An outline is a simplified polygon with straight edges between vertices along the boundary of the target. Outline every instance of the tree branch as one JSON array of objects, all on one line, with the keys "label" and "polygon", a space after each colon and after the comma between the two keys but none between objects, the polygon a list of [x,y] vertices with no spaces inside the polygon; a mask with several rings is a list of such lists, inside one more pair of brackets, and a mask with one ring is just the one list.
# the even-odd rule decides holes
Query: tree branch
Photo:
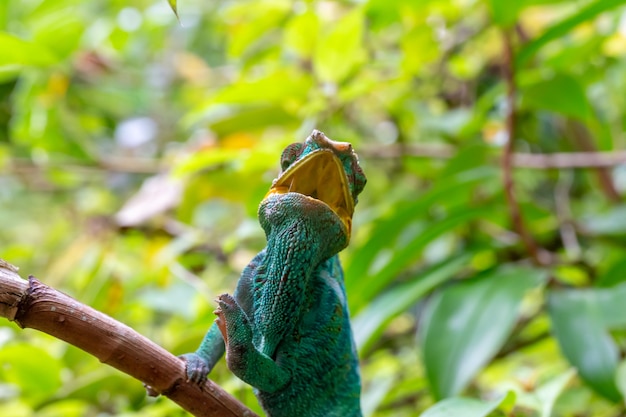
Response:
[{"label": "tree branch", "polygon": [[503,151],[501,163],[504,187],[504,191],[514,229],[519,234],[526,249],[533,260],[537,264],[544,264],[543,260],[540,258],[539,251],[535,242],[526,228],[521,213],[515,192],[515,187],[513,177],[513,153],[515,138],[515,131],[516,115],[515,108],[516,90],[514,68],[514,55],[512,41],[512,34],[505,29],[503,33],[504,53],[503,74],[506,85],[506,121],[505,125],[507,134],[507,142]]},{"label": "tree branch", "polygon": [[626,151],[614,151],[610,152],[575,152],[542,154],[516,153],[513,156],[514,166],[522,168],[541,169],[556,169],[587,168],[612,167],[617,165],[626,164]]},{"label": "tree branch", "polygon": [[[619,165],[626,164],[626,151],[595,151],[590,152],[575,152],[535,153],[512,152],[512,166],[518,168],[544,170],[559,169],[611,167]],[[442,159],[449,159],[455,156],[455,148],[445,145],[419,144],[404,144],[403,146],[393,145],[381,146],[377,145],[361,147],[358,155],[373,159],[380,159],[399,158],[404,156],[421,158]]]},{"label": "tree branch", "polygon": [[17,273],[17,269],[0,258],[0,316],[16,322],[20,327],[36,329],[65,341],[93,355],[103,362],[141,381],[148,386],[151,395],[163,394],[194,415],[200,417],[252,417],[256,415],[210,380],[201,386],[186,381],[184,362],[125,325],[107,316],[40,282],[32,276],[26,282]]},{"label": "tree branch", "polygon": [[577,235],[570,206],[570,192],[573,184],[574,178],[573,172],[569,171],[561,171],[559,175],[555,188],[554,195],[554,200],[556,212],[556,217],[558,221],[561,240],[567,256],[570,260],[576,260],[580,258],[582,251]]},{"label": "tree branch", "polygon": [[[516,168],[536,169],[540,170],[582,168],[607,168],[619,165],[626,164],[626,151],[618,150],[614,151],[597,151],[541,153],[512,152],[512,165]],[[43,182],[36,176],[42,176],[45,168],[50,167],[86,174],[108,171],[143,174],[150,174],[162,172],[163,168],[156,162],[138,158],[128,158],[115,160],[101,161],[98,165],[56,164],[50,163],[44,166],[39,166],[29,161],[22,159],[13,160],[7,169],[13,173],[33,181]],[[455,156],[457,148],[445,144],[415,143],[404,143],[398,144],[383,145],[379,144],[361,145],[358,155],[372,159],[388,159],[406,157],[411,157],[437,159],[449,159]],[[43,188],[50,187],[44,184]]]},{"label": "tree branch", "polygon": [[[586,126],[578,121],[572,120],[566,121],[566,126],[571,132],[571,138],[581,150],[588,152],[592,152],[596,150],[595,140],[594,140]],[[600,186],[600,188],[609,200],[615,203],[619,203],[621,200],[619,193],[616,189],[612,177],[611,172],[606,169],[606,167],[597,167],[595,170]]]}]

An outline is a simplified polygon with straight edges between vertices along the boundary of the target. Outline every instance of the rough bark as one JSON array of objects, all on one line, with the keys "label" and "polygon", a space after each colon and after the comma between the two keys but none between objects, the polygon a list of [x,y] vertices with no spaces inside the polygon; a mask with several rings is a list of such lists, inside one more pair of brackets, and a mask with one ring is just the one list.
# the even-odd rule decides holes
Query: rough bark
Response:
[{"label": "rough bark", "polygon": [[101,361],[137,379],[147,385],[151,395],[164,395],[195,416],[201,417],[251,417],[257,415],[209,380],[200,386],[186,381],[184,362],[129,327],[96,310],[89,307],[31,277],[26,281],[18,275],[17,268],[0,259],[0,316],[17,323],[20,327],[36,329],[65,341],[96,357]]}]

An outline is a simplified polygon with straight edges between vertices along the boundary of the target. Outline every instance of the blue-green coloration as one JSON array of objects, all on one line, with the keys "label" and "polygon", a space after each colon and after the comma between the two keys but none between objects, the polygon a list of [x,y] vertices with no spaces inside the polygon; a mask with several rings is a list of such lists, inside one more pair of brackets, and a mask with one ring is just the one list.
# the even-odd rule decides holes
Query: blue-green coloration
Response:
[{"label": "blue-green coloration", "polygon": [[282,172],[259,207],[259,219],[267,237],[267,245],[243,271],[233,297],[225,293],[219,297],[216,324],[210,328],[197,351],[183,356],[187,363],[188,379],[201,383],[225,350],[228,367],[237,376],[253,386],[260,403],[270,417],[360,417],[360,381],[357,356],[350,326],[341,266],[337,255],[349,242],[354,204],[366,181],[355,154],[348,143],[330,141],[322,132],[314,131],[304,144],[293,144],[284,150],[281,160]]}]

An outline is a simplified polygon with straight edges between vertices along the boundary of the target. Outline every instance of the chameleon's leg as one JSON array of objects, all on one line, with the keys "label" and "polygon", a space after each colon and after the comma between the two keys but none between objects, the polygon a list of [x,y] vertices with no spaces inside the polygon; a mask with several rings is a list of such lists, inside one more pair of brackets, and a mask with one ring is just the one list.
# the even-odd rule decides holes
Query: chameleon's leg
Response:
[{"label": "chameleon's leg", "polygon": [[267,392],[274,392],[286,386],[291,376],[288,371],[280,367],[268,356],[260,352],[253,346],[252,331],[248,317],[230,294],[222,294],[217,301],[220,307],[214,312],[218,315],[216,322],[226,343],[226,359],[229,369],[241,379],[259,390]]},{"label": "chameleon's leg", "polygon": [[179,356],[184,359],[186,363],[187,380],[198,383],[203,382],[207,375],[212,369],[224,353],[225,349],[223,338],[217,324],[213,324],[207,332],[200,346],[195,352]]},{"label": "chameleon's leg", "polygon": [[[208,330],[199,347],[195,352],[179,356],[186,361],[187,380],[198,383],[203,382],[207,375],[212,369],[225,352],[224,339],[218,326],[215,322]],[[261,251],[242,272],[235,295],[243,307],[244,306],[251,304],[250,284],[255,274],[257,267],[265,255],[265,251]]]}]

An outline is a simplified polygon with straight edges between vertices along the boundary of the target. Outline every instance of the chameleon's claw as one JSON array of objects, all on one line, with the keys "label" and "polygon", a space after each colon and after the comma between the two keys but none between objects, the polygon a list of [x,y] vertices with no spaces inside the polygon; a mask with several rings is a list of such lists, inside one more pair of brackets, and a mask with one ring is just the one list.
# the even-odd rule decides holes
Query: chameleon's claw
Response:
[{"label": "chameleon's claw", "polygon": [[217,316],[215,320],[215,322],[217,325],[224,340],[225,344],[229,343],[228,342],[228,339],[225,320],[224,316],[224,312],[220,309],[219,308],[214,311],[214,312]]},{"label": "chameleon's claw", "polygon": [[200,385],[205,381],[210,370],[207,362],[195,353],[190,353],[179,356],[185,363],[186,372],[187,378],[187,382],[191,382]]},{"label": "chameleon's claw", "polygon": [[236,308],[237,304],[234,298],[230,294],[226,293],[219,295],[219,297],[215,300],[219,303],[219,308],[226,309]]},{"label": "chameleon's claw", "polygon": [[225,312],[231,311],[232,309],[237,307],[236,302],[232,296],[228,294],[221,294],[215,301],[220,305],[214,312],[217,316],[215,322],[218,326],[219,329],[226,344],[228,344],[227,330]]}]

